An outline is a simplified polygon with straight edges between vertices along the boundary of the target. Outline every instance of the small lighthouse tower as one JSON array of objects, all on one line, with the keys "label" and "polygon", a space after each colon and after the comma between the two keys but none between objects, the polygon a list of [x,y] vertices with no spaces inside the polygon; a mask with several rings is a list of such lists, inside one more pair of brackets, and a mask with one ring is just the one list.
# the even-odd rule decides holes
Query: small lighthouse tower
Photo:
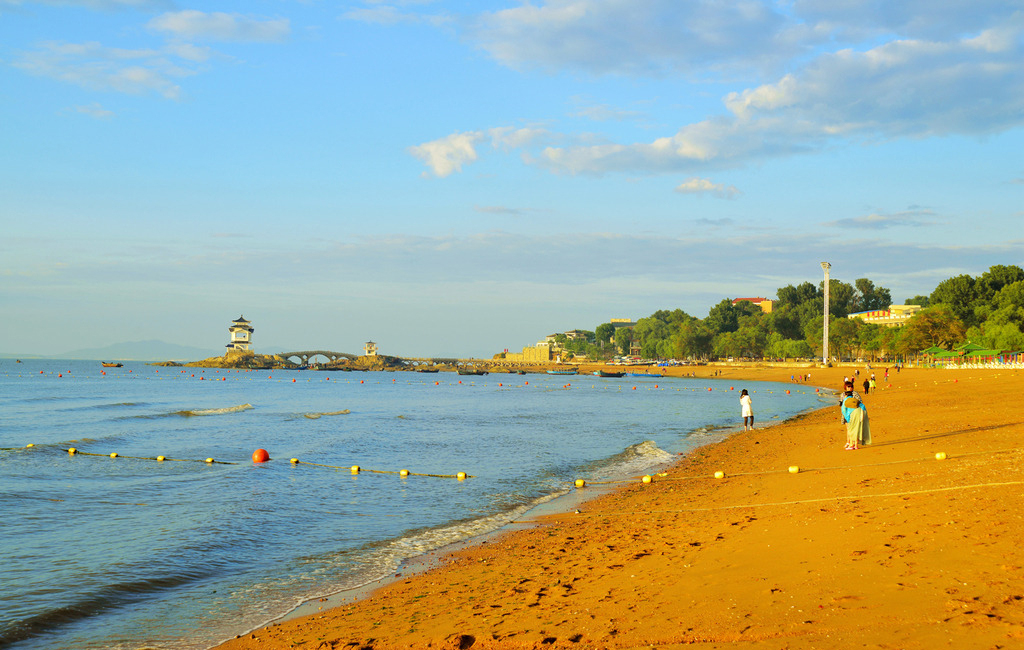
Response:
[{"label": "small lighthouse tower", "polygon": [[239,353],[251,353],[252,347],[252,342],[251,337],[254,330],[249,321],[240,316],[239,318],[233,321],[229,329],[231,340],[227,345],[226,356]]}]

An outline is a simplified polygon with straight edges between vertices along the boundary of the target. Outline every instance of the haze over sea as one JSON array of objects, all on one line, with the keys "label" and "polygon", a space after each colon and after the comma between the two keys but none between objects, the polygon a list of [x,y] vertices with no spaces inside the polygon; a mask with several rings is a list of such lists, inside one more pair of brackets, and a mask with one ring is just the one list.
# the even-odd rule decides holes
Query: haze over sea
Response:
[{"label": "haze over sea", "polygon": [[[781,384],[737,384],[705,379],[525,375],[460,376],[453,374],[250,371],[156,367],[135,363],[104,369],[96,361],[0,361],[0,505],[4,514],[0,583],[0,646],[14,648],[204,648],[281,616],[305,600],[370,583],[395,573],[403,560],[502,527],[541,502],[569,491],[577,477],[592,481],[629,479],[664,468],[675,456],[728,434],[739,419],[738,390],[751,390],[759,426],[822,404],[812,389]],[[266,448],[274,460],[255,465],[250,457],[257,448]],[[418,474],[452,475],[471,474],[467,480]],[[365,469],[356,476],[348,470],[353,464]]]}]

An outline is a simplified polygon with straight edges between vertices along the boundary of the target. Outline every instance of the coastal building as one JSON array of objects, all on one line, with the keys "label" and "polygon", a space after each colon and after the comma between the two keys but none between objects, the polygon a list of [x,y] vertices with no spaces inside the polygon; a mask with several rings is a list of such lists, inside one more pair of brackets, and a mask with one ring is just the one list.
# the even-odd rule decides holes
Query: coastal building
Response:
[{"label": "coastal building", "polygon": [[627,318],[613,318],[608,321],[615,329],[622,327],[632,328],[635,324],[634,320]]},{"label": "coastal building", "polygon": [[365,356],[376,356],[378,351],[377,345],[374,341],[369,341],[364,344],[364,352]]},{"label": "coastal building", "polygon": [[552,346],[544,341],[537,344],[538,345],[523,348],[522,353],[505,353],[505,360],[518,363],[546,363],[552,361]]},{"label": "coastal building", "polygon": [[749,302],[759,307],[763,313],[772,313],[774,301],[763,297],[753,297],[751,298],[737,298],[731,301],[734,306],[741,302]]},{"label": "coastal building", "polygon": [[234,353],[251,353],[252,349],[252,334],[254,330],[249,321],[244,318],[244,316],[240,316],[238,319],[234,320],[229,328],[230,337],[230,341],[226,346],[226,350],[225,357]]},{"label": "coastal building", "polygon": [[867,323],[882,325],[888,327],[901,327],[907,323],[922,307],[918,305],[890,305],[888,309],[882,310],[873,310],[854,313],[847,316],[851,319],[858,318]]}]

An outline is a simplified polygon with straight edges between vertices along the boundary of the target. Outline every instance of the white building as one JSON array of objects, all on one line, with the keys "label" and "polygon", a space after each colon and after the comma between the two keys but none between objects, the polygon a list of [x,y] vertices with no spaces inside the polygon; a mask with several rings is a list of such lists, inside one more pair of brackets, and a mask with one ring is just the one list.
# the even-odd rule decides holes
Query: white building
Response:
[{"label": "white building", "polygon": [[231,340],[226,346],[227,349],[226,354],[234,352],[250,352],[252,349],[252,342],[251,338],[254,330],[249,321],[240,316],[239,318],[233,321],[229,329]]}]

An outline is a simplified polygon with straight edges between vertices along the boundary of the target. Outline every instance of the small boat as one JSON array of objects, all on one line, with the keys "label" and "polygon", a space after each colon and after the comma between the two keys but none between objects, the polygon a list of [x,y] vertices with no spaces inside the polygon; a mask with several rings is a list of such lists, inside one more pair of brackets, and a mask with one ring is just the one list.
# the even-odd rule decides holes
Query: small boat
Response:
[{"label": "small boat", "polygon": [[123,367],[123,364],[118,362],[101,362],[102,367],[115,368]]},{"label": "small boat", "polygon": [[556,375],[574,375],[578,374],[578,369],[552,369],[546,370],[547,374]]},{"label": "small boat", "polygon": [[415,371],[422,373],[438,373],[440,369],[434,368],[420,368]]},{"label": "small boat", "polygon": [[621,371],[616,371],[598,370],[593,372],[594,375],[600,377],[607,377],[618,378],[622,377],[626,374]]},{"label": "small boat", "polygon": [[464,375],[479,376],[488,374],[487,370],[475,369],[463,368],[459,368],[456,372],[460,375]]}]

